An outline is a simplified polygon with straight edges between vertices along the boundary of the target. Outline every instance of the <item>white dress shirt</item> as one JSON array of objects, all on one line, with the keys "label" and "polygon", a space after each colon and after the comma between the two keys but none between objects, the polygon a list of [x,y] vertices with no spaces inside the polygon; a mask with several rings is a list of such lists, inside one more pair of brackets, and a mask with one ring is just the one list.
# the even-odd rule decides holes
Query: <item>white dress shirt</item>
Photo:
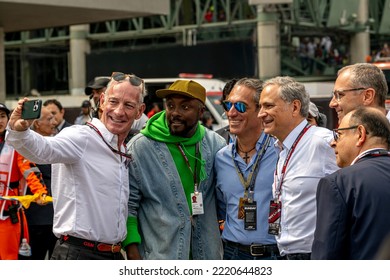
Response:
[{"label": "white dress shirt", "polygon": [[[33,162],[40,164],[52,164],[52,187],[54,214],[53,232],[58,238],[62,235],[69,235],[89,240],[103,242],[112,244],[123,241],[127,234],[126,225],[128,213],[127,205],[129,194],[128,172],[125,163],[125,158],[113,152],[104,142],[97,132],[87,125],[67,127],[54,137],[44,137],[29,129],[22,132],[14,131],[7,127],[6,141],[21,154]],[[117,149],[117,136],[110,133],[98,119],[93,119],[92,123],[100,132],[104,138],[113,148]]]},{"label": "white dress shirt", "polygon": [[[318,181],[323,177],[339,169],[336,164],[336,160],[335,153],[328,143],[329,135],[333,133],[326,128],[311,126],[302,137],[298,143],[288,163],[286,171],[281,188],[281,194],[280,199],[282,204],[281,219],[281,232],[276,238],[281,255],[299,253],[310,253],[314,236],[314,232],[316,223],[316,193]],[[308,122],[304,119],[287,137],[282,144],[278,141],[275,142],[276,149],[280,151],[277,167],[277,173],[273,186],[273,193],[274,197],[280,183],[282,168],[286,158],[293,144]],[[279,149],[282,145],[283,149]]]}]

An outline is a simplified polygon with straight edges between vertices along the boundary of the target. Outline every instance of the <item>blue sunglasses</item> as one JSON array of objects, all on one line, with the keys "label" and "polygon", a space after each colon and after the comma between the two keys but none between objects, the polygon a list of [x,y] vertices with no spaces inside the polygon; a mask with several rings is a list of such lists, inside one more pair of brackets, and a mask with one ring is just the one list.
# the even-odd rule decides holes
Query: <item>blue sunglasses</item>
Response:
[{"label": "blue sunglasses", "polygon": [[238,112],[242,113],[246,112],[246,106],[243,102],[239,102],[233,103],[229,101],[223,101],[222,104],[225,111],[230,111],[233,105],[234,107]]}]

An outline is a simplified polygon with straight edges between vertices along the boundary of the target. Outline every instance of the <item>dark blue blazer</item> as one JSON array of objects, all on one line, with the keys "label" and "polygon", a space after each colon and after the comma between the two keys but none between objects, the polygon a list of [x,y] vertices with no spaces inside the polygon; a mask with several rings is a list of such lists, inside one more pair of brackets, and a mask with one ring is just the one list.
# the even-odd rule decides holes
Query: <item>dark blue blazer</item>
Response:
[{"label": "dark blue blazer", "polygon": [[317,195],[317,221],[312,250],[312,259],[346,259],[350,260],[361,259],[374,259],[381,244],[390,231],[390,156],[366,156],[353,165],[341,169],[332,174],[321,179],[318,184]]}]

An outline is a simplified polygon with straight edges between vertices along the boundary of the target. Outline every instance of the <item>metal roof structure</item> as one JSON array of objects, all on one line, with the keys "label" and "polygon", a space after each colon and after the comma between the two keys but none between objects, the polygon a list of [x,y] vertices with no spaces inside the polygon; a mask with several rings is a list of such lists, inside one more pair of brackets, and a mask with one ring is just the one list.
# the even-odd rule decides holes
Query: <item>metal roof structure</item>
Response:
[{"label": "metal roof structure", "polygon": [[0,102],[5,100],[5,88],[4,41],[4,33],[30,30],[53,27],[75,25],[136,17],[140,17],[154,15],[165,15],[169,14],[170,8],[170,0],[112,0],[108,1],[104,0],[24,0],[0,0]]},{"label": "metal roof structure", "polygon": [[9,32],[29,30],[41,28],[71,25],[111,20],[160,14],[169,14],[170,4],[170,0],[112,0],[108,1],[104,0],[42,0],[0,0],[0,27],[5,32]]}]

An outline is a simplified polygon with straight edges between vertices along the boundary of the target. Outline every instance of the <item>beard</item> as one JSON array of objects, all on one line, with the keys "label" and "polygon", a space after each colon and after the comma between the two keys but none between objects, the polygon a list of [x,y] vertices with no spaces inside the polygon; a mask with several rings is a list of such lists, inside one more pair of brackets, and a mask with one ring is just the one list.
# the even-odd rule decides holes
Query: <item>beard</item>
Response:
[{"label": "beard", "polygon": [[191,123],[188,122],[177,118],[172,118],[168,123],[169,130],[171,135],[188,138],[192,137],[196,130],[199,120],[196,121]]}]

